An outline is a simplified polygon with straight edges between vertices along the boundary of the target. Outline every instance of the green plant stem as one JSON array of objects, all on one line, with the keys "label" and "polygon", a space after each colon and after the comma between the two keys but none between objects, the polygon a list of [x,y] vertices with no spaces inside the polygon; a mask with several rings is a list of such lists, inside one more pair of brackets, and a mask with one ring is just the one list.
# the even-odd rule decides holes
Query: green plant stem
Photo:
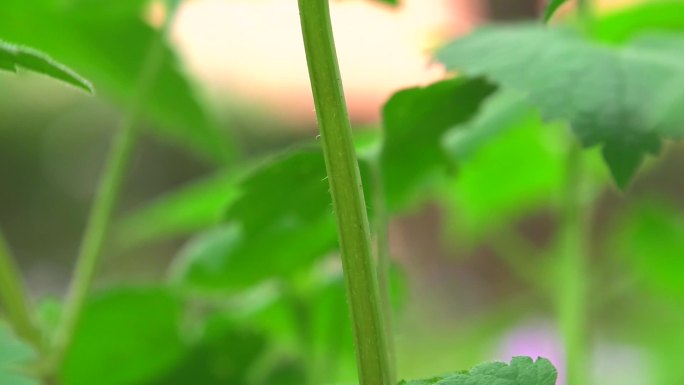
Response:
[{"label": "green plant stem", "polygon": [[391,385],[391,380],[382,312],[379,302],[377,279],[372,256],[369,226],[362,188],[358,164],[352,137],[351,129],[341,83],[330,18],[328,0],[298,0],[303,36],[311,83],[324,152],[328,177],[338,228],[340,246],[352,322],[354,331],[360,385]]},{"label": "green plant stem", "polygon": [[377,273],[380,299],[384,321],[390,378],[390,383],[394,385],[397,381],[396,374],[396,349],[394,341],[393,324],[393,311],[392,306],[390,273],[391,267],[391,259],[389,237],[389,215],[387,205],[380,161],[380,157],[376,156],[371,162],[374,185],[373,193],[374,195],[374,211],[376,244],[377,262]]},{"label": "green plant stem", "polygon": [[7,316],[17,335],[29,342],[37,349],[42,349],[42,339],[39,331],[32,320],[30,309],[30,304],[20,272],[1,232],[0,235],[0,300],[5,310]]},{"label": "green plant stem", "polygon": [[567,380],[567,385],[590,385],[587,363],[589,354],[588,344],[588,308],[587,303],[588,265],[588,252],[586,244],[588,220],[587,208],[583,201],[582,187],[581,149],[576,145],[571,149],[568,159],[567,177],[565,189],[563,214],[560,233],[558,270],[560,289],[557,303],[560,327],[564,339]]},{"label": "green plant stem", "polygon": [[591,0],[577,0],[577,10],[579,22],[583,32],[587,33],[591,33],[592,26],[593,22],[593,9]]},{"label": "green plant stem", "polygon": [[136,93],[133,99],[132,106],[118,128],[114,139],[88,220],[80,248],[74,273],[67,297],[63,319],[57,332],[54,355],[51,365],[52,371],[60,363],[71,342],[74,332],[77,327],[87,296],[91,289],[96,272],[102,258],[106,237],[114,209],[118,199],[131,155],[136,142],[137,134],[135,129],[141,107],[162,61],[164,49],[163,39],[159,38],[153,42],[142,65]]}]

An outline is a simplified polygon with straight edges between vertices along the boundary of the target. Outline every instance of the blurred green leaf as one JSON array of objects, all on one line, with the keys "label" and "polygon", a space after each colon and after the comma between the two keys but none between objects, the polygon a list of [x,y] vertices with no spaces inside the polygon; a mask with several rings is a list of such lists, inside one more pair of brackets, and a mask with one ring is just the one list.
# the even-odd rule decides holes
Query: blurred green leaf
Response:
[{"label": "blurred green leaf", "polygon": [[57,79],[67,83],[91,93],[94,92],[92,85],[86,80],[77,74],[72,70],[43,53],[37,50],[8,43],[0,40],[0,70],[4,70],[16,72],[18,67]]},{"label": "blurred green leaf", "polygon": [[625,188],[646,155],[659,153],[661,137],[674,138],[681,137],[684,117],[676,108],[684,97],[684,69],[681,65],[684,55],[680,49],[683,41],[681,37],[659,36],[639,40],[620,48],[610,48],[585,40],[578,34],[568,30],[556,30],[535,26],[523,25],[483,28],[465,38],[452,42],[438,53],[437,57],[451,70],[460,70],[470,75],[484,75],[504,86],[527,94],[529,101],[539,108],[546,119],[568,121],[584,146],[602,145],[604,157],[618,185]]},{"label": "blurred green leaf", "polygon": [[149,383],[153,385],[188,385],[192,384],[205,385],[244,385],[249,384],[248,375],[255,363],[265,350],[266,342],[263,336],[252,331],[241,329],[229,321],[218,316],[211,319],[208,323],[201,338],[196,343],[189,347],[182,362],[157,380]]},{"label": "blurred green leaf", "polygon": [[19,0],[12,0],[3,3],[0,13],[0,34],[3,38],[22,42],[59,57],[96,84],[100,93],[115,101],[125,109],[133,109],[132,103],[136,103],[143,63],[154,46],[160,47],[158,69],[151,80],[149,90],[141,106],[136,106],[144,116],[153,122],[152,126],[158,136],[190,150],[206,159],[218,162],[228,157],[226,140],[218,131],[202,107],[186,76],[179,68],[177,59],[164,40],[162,33],[148,25],[142,18],[142,7],[136,15],[125,12],[110,12],[109,7],[100,5],[94,6],[92,2],[67,4],[59,2],[27,2]]},{"label": "blurred green leaf", "polygon": [[445,138],[446,151],[458,162],[458,176],[447,182],[444,199],[460,234],[465,231],[470,237],[496,228],[529,213],[533,209],[550,205],[558,194],[563,181],[566,149],[560,130],[551,130],[549,126],[542,123],[537,113],[517,96],[509,93],[498,93],[487,102],[479,116],[471,122],[450,132]]},{"label": "blurred green leaf", "polygon": [[301,269],[336,247],[336,232],[322,151],[304,149],[283,155],[269,162],[245,178],[239,185],[240,195],[227,209],[224,226],[200,235],[191,241],[178,255],[174,276],[184,283],[197,288],[210,289],[246,288],[265,279],[287,275]]},{"label": "blurred green leaf", "polygon": [[455,126],[464,123],[474,116],[483,100],[493,91],[494,87],[481,79],[466,79],[461,78],[438,82],[426,88],[414,88],[401,91],[392,96],[385,106],[383,112],[383,122],[385,130],[385,140],[381,155],[381,163],[388,206],[393,212],[412,201],[420,187],[424,185],[442,168],[448,163],[446,156],[440,147],[442,137],[446,131]]},{"label": "blurred green leaf", "polygon": [[162,288],[123,288],[101,294],[93,298],[86,306],[61,371],[61,380],[64,385],[119,385],[140,384],[153,379],[171,368],[181,360],[184,347],[179,334],[179,330],[182,308],[180,301],[166,290]]},{"label": "blurred green leaf", "polygon": [[475,367],[469,371],[459,372],[448,375],[425,380],[409,381],[403,381],[399,385],[428,385],[432,384],[457,385],[556,385],[557,371],[549,361],[541,357],[535,361],[528,357],[514,357],[509,365],[501,362],[495,362],[482,364]]},{"label": "blurred green leaf", "polygon": [[615,236],[617,254],[625,258],[631,264],[633,272],[649,287],[664,294],[670,295],[675,294],[679,296],[684,295],[684,282],[681,278],[684,274],[684,216],[681,210],[657,199],[642,202],[627,212],[625,217],[620,220],[618,230]]},{"label": "blurred green leaf", "polygon": [[547,22],[551,19],[554,14],[561,6],[567,2],[567,0],[549,0],[547,5],[545,9],[544,15],[543,17],[545,22]]},{"label": "blurred green leaf", "polygon": [[302,362],[295,360],[287,360],[277,363],[268,373],[265,379],[260,383],[263,385],[302,385],[307,384],[307,377],[306,368]]},{"label": "blurred green leaf", "polygon": [[14,336],[10,330],[4,324],[0,324],[0,384],[15,385],[39,385],[39,382],[22,373],[24,364],[25,365],[36,358],[35,352],[27,345]]},{"label": "blurred green leaf", "polygon": [[239,196],[238,186],[241,176],[230,173],[222,173],[208,178],[193,182],[179,189],[166,194],[128,215],[118,222],[115,229],[119,242],[126,246],[133,246],[155,241],[167,239],[205,229],[218,224],[222,221],[225,211]]},{"label": "blurred green leaf", "polygon": [[399,5],[399,0],[376,0],[382,3],[389,4],[395,6]]},{"label": "blurred green leaf", "polygon": [[635,35],[648,31],[684,31],[684,2],[680,1],[651,1],[640,3],[632,7],[626,8],[622,8],[613,13],[607,15],[600,18],[600,20],[592,25],[591,33],[597,39],[604,42],[615,43],[623,43],[635,37]]},{"label": "blurred green leaf", "polygon": [[[117,223],[115,231],[117,240],[125,247],[138,246],[145,243],[164,240],[211,228],[223,221],[226,211],[240,196],[240,186],[244,179],[256,171],[254,164],[244,164],[229,172],[224,172],[192,182],[155,199],[127,215]],[[365,162],[372,161],[376,156],[380,141],[379,133],[373,127],[355,131],[357,154],[361,160],[362,170],[365,174]],[[370,188],[370,181],[365,182],[366,191]],[[277,195],[277,189],[272,192]]]}]

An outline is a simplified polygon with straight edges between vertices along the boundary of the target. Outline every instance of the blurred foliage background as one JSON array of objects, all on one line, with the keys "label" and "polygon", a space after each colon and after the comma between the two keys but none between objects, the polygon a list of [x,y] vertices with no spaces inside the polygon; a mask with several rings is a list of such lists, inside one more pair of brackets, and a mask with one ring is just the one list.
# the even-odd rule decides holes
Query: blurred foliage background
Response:
[{"label": "blurred foliage background", "polygon": [[[61,374],[64,385],[207,384],[353,384],[356,376],[340,270],[335,257],[334,225],[322,183],[323,166],[315,150],[283,153],[303,143],[316,143],[316,130],[295,4],[285,0],[195,0],[182,2],[166,39],[159,29],[168,14],[164,3],[128,0],[105,4],[92,0],[4,0],[0,12],[0,39],[39,48],[89,78],[98,89],[95,97],[35,75],[0,73],[0,224],[20,264],[46,330],[55,327],[89,209],[114,131],[126,115],[134,114],[141,69],[151,47],[158,46],[159,68],[140,107],[137,142],[94,293]],[[546,356],[563,371],[563,347],[554,316],[554,240],[562,203],[566,150],[570,137],[562,123],[544,123],[532,109],[507,112],[505,94],[483,104],[479,116],[461,119],[464,127],[441,138],[454,165],[411,182],[412,190],[387,198],[392,212],[389,237],[393,266],[394,321],[400,378],[413,378],[469,367],[483,360],[507,360],[516,355]],[[583,152],[592,220],[588,232],[591,345],[594,382],[606,385],[681,384],[684,376],[678,365],[684,358],[684,312],[684,180],[680,177],[684,156],[682,145],[668,143],[659,159],[650,159],[627,192],[617,190],[596,149]],[[396,8],[367,1],[339,1],[332,4],[343,78],[362,157],[376,154],[383,105],[396,90],[441,79],[446,71],[429,61],[432,49],[480,24],[539,19],[543,5],[533,0],[408,0]],[[684,28],[682,2],[596,1],[596,14],[624,27],[600,32],[609,37],[647,28],[674,30]],[[410,138],[388,159],[401,185],[403,173],[416,167]],[[404,118],[385,115],[385,124],[411,125]],[[563,8],[555,24],[572,18],[572,5]],[[421,121],[408,128],[420,131]]]}]

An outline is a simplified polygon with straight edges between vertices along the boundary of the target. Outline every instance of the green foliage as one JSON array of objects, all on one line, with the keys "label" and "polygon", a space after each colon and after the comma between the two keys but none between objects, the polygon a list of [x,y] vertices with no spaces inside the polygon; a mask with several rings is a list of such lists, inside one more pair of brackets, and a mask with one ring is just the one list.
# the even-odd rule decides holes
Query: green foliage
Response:
[{"label": "green foliage", "polygon": [[662,138],[678,138],[684,125],[683,118],[676,107],[684,97],[681,45],[683,40],[677,36],[658,36],[636,40],[623,47],[609,48],[590,42],[569,30],[550,30],[536,26],[524,26],[486,27],[465,38],[452,42],[439,52],[437,58],[452,70],[460,70],[470,75],[485,76],[507,88],[523,92],[531,103],[538,107],[546,119],[568,121],[584,146],[602,145],[604,157],[618,185],[625,188],[646,155],[659,153]]},{"label": "green foliage", "polygon": [[[58,57],[96,84],[99,93],[118,103],[124,110],[137,109],[144,117],[152,121],[155,134],[184,147],[205,158],[216,162],[225,160],[227,155],[226,140],[218,131],[196,97],[190,82],[179,68],[178,60],[166,43],[161,31],[154,29],[142,19],[145,1],[123,1],[112,7],[104,7],[93,1],[65,3],[58,1],[32,1],[13,0],[4,2],[0,14],[0,34],[3,38],[24,43]],[[143,64],[147,55],[155,55],[160,68],[151,75],[144,74]],[[149,92],[141,97],[139,89],[140,79],[149,75]]]},{"label": "green foliage", "polygon": [[39,385],[38,381],[32,379],[27,375],[23,374],[22,368],[28,363],[32,362],[36,357],[35,352],[27,345],[16,338],[4,324],[0,324],[0,383],[10,385]]},{"label": "green foliage", "polygon": [[545,9],[543,18],[545,22],[547,22],[551,19],[554,14],[561,6],[567,2],[567,0],[549,0],[549,1]]},{"label": "green foliage", "polygon": [[385,131],[385,138],[380,159],[387,204],[391,211],[395,211],[411,202],[415,198],[415,194],[441,169],[448,163],[448,158],[440,146],[442,137],[448,130],[473,118],[483,100],[493,91],[494,87],[481,79],[453,79],[439,82],[425,88],[413,88],[398,92],[386,104],[383,111],[383,123]]},{"label": "green foliage", "polygon": [[67,83],[91,93],[94,92],[92,85],[86,80],[67,67],[57,62],[53,59],[40,51],[31,48],[19,46],[7,43],[0,40],[0,70],[4,70],[16,72],[18,67],[57,79]]},{"label": "green foliage", "polygon": [[641,202],[629,211],[625,217],[621,218],[618,229],[615,235],[615,242],[614,246],[618,256],[630,263],[632,270],[649,288],[667,295],[684,296],[684,283],[681,278],[684,273],[684,217],[678,208],[656,199]]},{"label": "green foliage", "polygon": [[225,211],[240,195],[239,186],[240,176],[233,173],[221,173],[189,184],[177,190],[170,192],[126,216],[117,223],[116,233],[119,243],[129,247],[188,234],[217,225],[222,221]]},{"label": "green foliage", "polygon": [[436,377],[431,379],[403,382],[399,385],[512,385],[556,385],[557,371],[547,359],[540,358],[535,361],[528,357],[514,357],[509,365],[501,362],[486,363],[479,365],[467,372],[460,372],[440,377]]},{"label": "green foliage", "polygon": [[633,38],[639,33],[659,31],[660,32],[678,32],[684,30],[684,20],[681,16],[684,12],[684,2],[680,1],[651,1],[640,3],[635,6],[619,10],[601,18],[600,22],[594,24],[591,30],[592,36],[601,41],[616,44],[621,44]]},{"label": "green foliage", "polygon": [[182,361],[170,371],[156,380],[150,383],[154,385],[180,385],[199,384],[204,385],[245,384],[249,383],[248,376],[258,359],[264,352],[266,345],[264,337],[250,330],[244,330],[219,316],[210,320],[205,327],[203,334],[197,342],[187,347]]},{"label": "green foliage", "polygon": [[181,360],[184,346],[180,337],[180,324],[182,312],[181,302],[164,288],[124,288],[107,292],[93,298],[86,306],[61,372],[61,379],[64,385],[83,385],[96,383],[104,385],[125,385],[152,380],[167,371]]},{"label": "green foliage", "polygon": [[225,216],[225,227],[200,236],[192,241],[180,254],[174,275],[184,283],[197,288],[210,289],[245,288],[269,278],[287,275],[295,272],[335,248],[335,227],[322,152],[318,150],[299,150],[280,157],[247,176],[239,185],[240,196],[228,206]]},{"label": "green foliage", "polygon": [[566,150],[561,133],[542,123],[537,113],[516,94],[498,92],[488,100],[478,117],[462,127],[458,127],[450,131],[444,139],[446,151],[458,165],[458,176],[446,182],[444,198],[457,225],[456,233],[472,237],[514,221],[537,208],[549,206],[562,187]]}]

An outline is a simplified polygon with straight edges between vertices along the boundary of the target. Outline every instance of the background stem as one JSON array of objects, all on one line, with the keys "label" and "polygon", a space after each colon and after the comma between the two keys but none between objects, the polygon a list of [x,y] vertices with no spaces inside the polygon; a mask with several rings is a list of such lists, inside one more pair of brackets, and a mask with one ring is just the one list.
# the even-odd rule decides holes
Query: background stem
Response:
[{"label": "background stem", "polygon": [[10,322],[18,336],[29,342],[37,349],[42,349],[42,339],[39,331],[34,324],[30,314],[30,304],[20,272],[1,232],[0,234],[0,299]]},{"label": "background stem", "polygon": [[376,244],[377,262],[377,273],[379,289],[379,296],[382,308],[382,314],[384,322],[390,379],[390,383],[394,385],[397,381],[396,368],[396,349],[394,341],[393,324],[393,311],[391,293],[391,261],[389,237],[389,215],[387,205],[380,161],[380,157],[376,156],[371,161],[371,165],[374,184],[373,195],[374,193],[374,217]]},{"label": "background stem", "polygon": [[328,0],[299,0],[298,4],[311,83],[324,152],[333,205],[336,215],[343,266],[355,339],[360,385],[391,385],[391,380],[382,313],[379,303],[377,279],[373,264],[368,220],[348,114],[342,88],[330,20]]},{"label": "background stem", "polygon": [[143,61],[136,91],[131,108],[117,129],[117,133],[106,163],[105,168],[87,223],[78,256],[73,278],[71,282],[65,306],[64,316],[56,335],[55,349],[52,366],[59,365],[72,340],[73,334],[78,324],[86,298],[91,289],[96,272],[102,258],[106,236],[121,189],[133,148],[136,142],[136,126],[141,108],[162,62],[164,50],[164,37],[167,30],[165,26],[161,37],[154,40]]},{"label": "background stem", "polygon": [[568,158],[568,165],[565,192],[563,201],[564,205],[560,236],[558,269],[560,286],[558,305],[559,320],[564,342],[567,379],[567,385],[590,385],[589,378],[588,362],[589,350],[587,344],[588,340],[587,293],[588,276],[587,267],[588,262],[587,239],[588,213],[587,207],[583,204],[582,189],[581,149],[577,145],[573,145]]}]

